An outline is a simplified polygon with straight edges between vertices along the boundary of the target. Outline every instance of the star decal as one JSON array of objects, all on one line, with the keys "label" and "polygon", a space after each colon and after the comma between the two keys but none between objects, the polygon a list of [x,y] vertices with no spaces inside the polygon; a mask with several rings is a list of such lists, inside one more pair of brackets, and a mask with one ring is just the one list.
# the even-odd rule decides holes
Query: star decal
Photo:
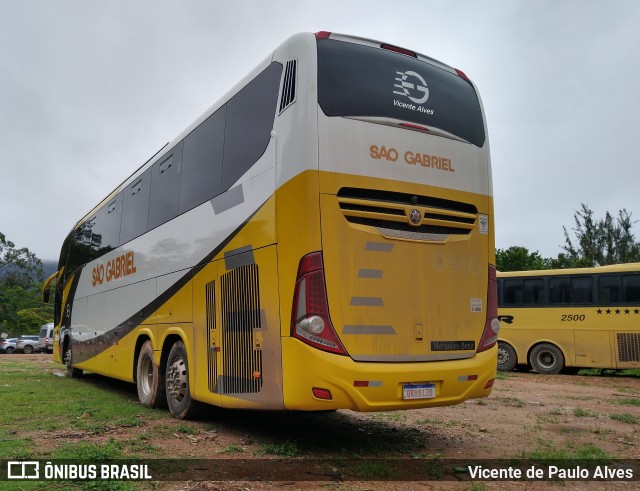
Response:
[{"label": "star decal", "polygon": [[613,310],[609,308],[605,310],[599,307],[596,311],[597,315],[602,315],[604,312],[608,315],[613,313],[617,315],[623,314],[628,315],[632,314],[636,315],[640,315],[640,308],[628,308],[626,307],[621,309],[617,308]]}]

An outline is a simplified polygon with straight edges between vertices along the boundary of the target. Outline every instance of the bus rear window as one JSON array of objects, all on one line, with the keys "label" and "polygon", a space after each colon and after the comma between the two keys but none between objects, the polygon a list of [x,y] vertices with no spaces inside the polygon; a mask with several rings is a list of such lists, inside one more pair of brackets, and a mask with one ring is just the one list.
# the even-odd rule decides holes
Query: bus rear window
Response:
[{"label": "bus rear window", "polygon": [[481,109],[477,95],[472,85],[456,74],[417,59],[380,48],[329,39],[322,39],[317,41],[318,59],[318,96],[320,107],[327,116],[366,117],[385,117],[440,129],[480,147],[484,145],[485,135]]}]

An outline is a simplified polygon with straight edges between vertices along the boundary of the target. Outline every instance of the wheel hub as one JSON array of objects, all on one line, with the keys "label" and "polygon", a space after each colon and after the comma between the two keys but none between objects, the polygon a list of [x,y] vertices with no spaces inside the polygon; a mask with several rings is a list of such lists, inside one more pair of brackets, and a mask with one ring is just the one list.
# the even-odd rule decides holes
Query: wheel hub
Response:
[{"label": "wheel hub", "polygon": [[548,352],[544,352],[539,355],[538,360],[540,364],[541,365],[547,368],[549,368],[553,366],[555,362],[555,358],[552,354]]},{"label": "wheel hub", "polygon": [[151,393],[151,389],[153,382],[153,367],[151,359],[149,357],[145,357],[142,363],[141,372],[141,387],[143,392],[147,395]]},{"label": "wheel hub", "polygon": [[182,401],[186,394],[187,386],[187,377],[186,366],[182,358],[176,358],[172,365],[168,368],[166,380],[167,394],[171,396],[179,402]]}]

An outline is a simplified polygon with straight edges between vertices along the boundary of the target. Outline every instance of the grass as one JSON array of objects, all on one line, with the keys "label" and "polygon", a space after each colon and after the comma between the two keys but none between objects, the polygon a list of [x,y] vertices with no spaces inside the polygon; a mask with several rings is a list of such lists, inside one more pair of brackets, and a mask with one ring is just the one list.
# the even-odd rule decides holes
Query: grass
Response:
[{"label": "grass", "polygon": [[629,424],[640,424],[640,419],[636,416],[628,413],[616,414],[615,413],[610,415],[610,419],[623,422]]},{"label": "grass", "polygon": [[604,369],[600,369],[594,368],[592,369],[583,369],[578,372],[579,375],[588,376],[610,376],[617,377],[615,376],[632,377],[640,377],[640,369],[628,369],[622,370]]},{"label": "grass", "polygon": [[524,457],[538,460],[567,460],[572,459],[581,460],[604,459],[614,458],[594,444],[580,445],[578,448],[568,445],[564,448],[559,448],[554,445],[547,445],[542,448],[539,448],[530,453],[524,455]]},{"label": "grass", "polygon": [[501,399],[506,405],[514,407],[523,407],[525,406],[525,402],[520,399],[516,397],[505,397]]},{"label": "grass", "polygon": [[573,411],[574,416],[579,417],[596,417],[599,415],[593,411],[579,407],[575,407]]},{"label": "grass", "polygon": [[640,398],[624,398],[626,399],[621,399],[616,401],[618,404],[623,405],[636,406],[640,406]]},{"label": "grass", "polygon": [[551,414],[549,415],[540,414],[536,415],[536,420],[538,424],[548,423],[551,424],[557,424],[561,423],[566,422],[566,418],[561,418],[556,415]]},{"label": "grass", "polygon": [[[149,441],[151,435],[143,431],[136,437],[120,441],[110,438],[99,444],[83,441],[85,437],[107,434],[126,428],[137,427],[166,415],[162,412],[149,409],[138,404],[134,386],[91,375],[80,381],[57,376],[46,371],[40,366],[15,360],[0,360],[0,397],[4,408],[12,408],[0,412],[0,453],[3,459],[84,459],[94,461],[110,459],[156,457],[159,449]],[[91,483],[57,483],[59,489],[88,489],[120,491],[140,489],[140,485],[123,482],[96,481]],[[3,483],[2,490],[43,489],[42,483],[16,481]],[[43,434],[49,436],[46,441],[37,437]],[[50,437],[53,431],[58,438]]]},{"label": "grass", "polygon": [[[28,421],[30,430],[39,430],[50,431],[61,428],[72,430],[83,430],[90,433],[99,434],[113,428],[137,426],[141,424],[140,417],[147,412],[154,413],[139,405],[127,404],[119,404],[118,401],[128,401],[129,397],[109,391],[99,390],[90,383],[81,383],[65,378],[57,377],[29,364],[12,364],[2,361],[0,367],[4,383],[0,388],[0,396],[7,407],[15,408],[18,413],[23,409],[28,409],[22,417],[24,421]],[[5,426],[16,416],[12,413],[4,412],[0,417],[0,426]],[[15,391],[14,387],[19,387],[24,390]]]},{"label": "grass", "polygon": [[513,373],[507,372],[497,371],[496,376],[496,380],[506,380],[513,377],[514,375]]},{"label": "grass", "polygon": [[242,447],[237,445],[229,445],[218,451],[218,453],[223,454],[230,454],[243,453],[244,451]]},{"label": "grass", "polygon": [[258,451],[258,454],[263,455],[276,455],[290,457],[295,457],[299,455],[299,450],[296,443],[288,442],[277,444],[269,443],[261,445]]},{"label": "grass", "polygon": [[190,425],[182,423],[181,423],[176,426],[176,432],[187,435],[195,435],[199,433],[199,429]]}]

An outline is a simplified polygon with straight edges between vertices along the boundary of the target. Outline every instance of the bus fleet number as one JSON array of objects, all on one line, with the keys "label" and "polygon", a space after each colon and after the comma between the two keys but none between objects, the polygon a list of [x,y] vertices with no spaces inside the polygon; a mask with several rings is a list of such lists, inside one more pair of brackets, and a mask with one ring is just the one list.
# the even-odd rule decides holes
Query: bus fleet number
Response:
[{"label": "bus fleet number", "polygon": [[566,315],[566,314],[561,316],[561,321],[569,321],[567,322],[576,321],[584,321],[586,317],[585,314],[577,315]]}]

